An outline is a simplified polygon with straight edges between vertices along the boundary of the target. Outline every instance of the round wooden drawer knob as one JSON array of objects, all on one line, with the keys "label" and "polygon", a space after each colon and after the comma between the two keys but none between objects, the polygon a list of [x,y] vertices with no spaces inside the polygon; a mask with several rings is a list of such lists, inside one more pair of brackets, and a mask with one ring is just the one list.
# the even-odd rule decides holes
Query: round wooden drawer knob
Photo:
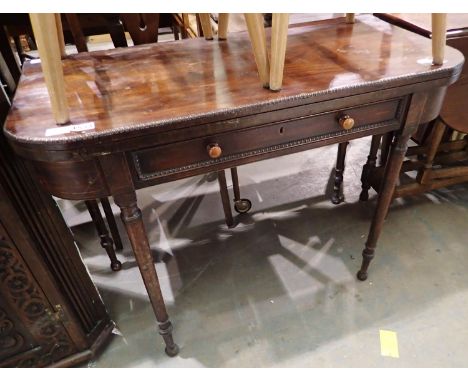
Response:
[{"label": "round wooden drawer knob", "polygon": [[346,130],[352,129],[354,126],[355,122],[353,118],[352,118],[348,115],[344,115],[339,118],[339,123],[340,127]]},{"label": "round wooden drawer knob", "polygon": [[216,143],[215,144],[211,144],[207,146],[207,148],[208,154],[210,158],[215,159],[220,157],[222,153],[222,150],[220,146]]}]

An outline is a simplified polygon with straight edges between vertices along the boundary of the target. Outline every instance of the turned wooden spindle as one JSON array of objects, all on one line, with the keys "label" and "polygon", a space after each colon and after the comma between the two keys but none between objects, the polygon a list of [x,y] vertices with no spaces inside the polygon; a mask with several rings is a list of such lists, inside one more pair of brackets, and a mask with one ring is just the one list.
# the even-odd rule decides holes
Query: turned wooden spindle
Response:
[{"label": "turned wooden spindle", "polygon": [[211,40],[213,39],[213,35],[210,18],[210,14],[208,13],[199,13],[199,17],[202,28],[203,34],[206,40]]},{"label": "turned wooden spindle", "polygon": [[269,88],[270,70],[266,41],[265,31],[262,14],[254,13],[247,13],[244,14],[247,27],[259,75],[263,87]]},{"label": "turned wooden spindle", "polygon": [[271,49],[270,87],[270,89],[276,91],[280,90],[282,86],[283,75],[287,40],[289,17],[289,13],[274,13],[272,20]]},{"label": "turned wooden spindle", "polygon": [[432,45],[433,65],[442,65],[444,60],[444,56],[446,41],[446,13],[432,13]]},{"label": "turned wooden spindle", "polygon": [[32,26],[38,49],[44,76],[50,99],[52,110],[57,124],[64,124],[70,121],[65,89],[63,71],[61,61],[60,45],[57,30],[56,16],[52,13],[32,13],[30,16]]},{"label": "turned wooden spindle", "polygon": [[218,39],[223,40],[227,39],[227,35],[229,19],[229,13],[219,13],[218,18]]}]

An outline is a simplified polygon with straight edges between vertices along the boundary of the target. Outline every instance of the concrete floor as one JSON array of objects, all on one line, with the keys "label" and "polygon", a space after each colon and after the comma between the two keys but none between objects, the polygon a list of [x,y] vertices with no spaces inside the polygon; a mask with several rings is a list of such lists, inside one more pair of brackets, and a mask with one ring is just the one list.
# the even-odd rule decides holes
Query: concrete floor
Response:
[{"label": "concrete floor", "polygon": [[[168,309],[174,328],[175,339],[182,349],[176,358],[166,357],[146,293],[122,226],[118,221],[126,249],[117,255],[123,261],[123,270],[115,273],[110,270],[109,261],[99,242],[85,209],[80,205],[62,204],[85,262],[118,329],[103,353],[87,365],[91,367],[309,367],[468,367],[468,276],[468,185],[463,185],[393,202],[367,282],[358,282],[355,277],[376,199],[373,191],[369,203],[358,202],[360,172],[368,151],[369,138],[351,142],[345,177],[346,202],[338,206],[332,205],[329,199],[336,145],[245,166],[239,169],[242,194],[253,202],[253,210],[233,229],[225,228],[216,179],[210,176],[192,178],[143,190],[138,194]],[[396,331],[399,344],[399,359],[380,355],[379,329]]]}]

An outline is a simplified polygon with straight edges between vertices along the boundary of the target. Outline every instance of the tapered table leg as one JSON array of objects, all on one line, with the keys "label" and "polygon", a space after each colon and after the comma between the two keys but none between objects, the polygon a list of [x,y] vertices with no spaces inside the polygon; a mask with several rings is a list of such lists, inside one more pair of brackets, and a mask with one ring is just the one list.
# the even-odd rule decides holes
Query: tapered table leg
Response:
[{"label": "tapered table leg", "polygon": [[380,189],[377,205],[371,225],[368,237],[362,254],[363,258],[361,268],[357,274],[357,278],[362,281],[366,280],[368,275],[368,268],[370,263],[374,256],[376,245],[382,229],[385,217],[386,217],[392,198],[406,152],[409,135],[399,135],[395,143],[391,147],[390,156],[385,168],[385,172]]},{"label": "tapered table leg", "polygon": [[172,333],[173,328],[168,316],[160,287],[159,281],[154,264],[145,228],[143,223],[141,210],[138,207],[135,191],[127,194],[115,195],[114,200],[121,210],[121,217],[126,228],[138,266],[144,282],[149,298],[159,326],[159,333],[163,338],[166,346],[165,351],[170,356],[176,356],[180,350],[173,340]]},{"label": "tapered table leg", "polygon": [[376,166],[377,154],[382,136],[383,135],[376,135],[372,137],[370,152],[366,164],[364,165],[361,177],[362,186],[362,190],[359,197],[360,201],[368,201],[368,192],[371,186],[370,183],[370,178],[372,173]]},{"label": "tapered table leg", "polygon": [[211,26],[210,15],[209,13],[200,13],[199,16],[200,21],[203,33],[204,36],[206,40],[212,40],[213,38],[213,34]]},{"label": "tapered table leg", "polygon": [[112,237],[115,247],[116,250],[122,250],[123,248],[122,242],[113,213],[110,203],[108,198],[101,198],[100,200],[101,202]]},{"label": "tapered table leg", "polygon": [[111,263],[111,268],[113,271],[117,271],[121,270],[122,266],[121,262],[117,258],[114,250],[114,246],[113,241],[110,236],[103,219],[98,204],[96,200],[89,200],[85,202],[91,217],[93,221],[97,231],[100,238],[101,245],[106,251],[110,259]]},{"label": "tapered table leg", "polygon": [[217,174],[218,174],[218,180],[220,188],[220,192],[226,223],[229,228],[234,227],[234,222],[232,214],[229,195],[227,187],[225,172],[224,170],[220,170]]},{"label": "tapered table leg", "polygon": [[223,40],[227,39],[228,26],[229,20],[229,13],[219,13],[218,18],[218,39]]},{"label": "tapered table leg", "polygon": [[344,201],[344,196],[342,191],[342,187],[345,165],[345,160],[347,147],[350,142],[341,142],[338,147],[337,160],[335,170],[334,183],[333,194],[331,200],[333,204],[339,204]]}]

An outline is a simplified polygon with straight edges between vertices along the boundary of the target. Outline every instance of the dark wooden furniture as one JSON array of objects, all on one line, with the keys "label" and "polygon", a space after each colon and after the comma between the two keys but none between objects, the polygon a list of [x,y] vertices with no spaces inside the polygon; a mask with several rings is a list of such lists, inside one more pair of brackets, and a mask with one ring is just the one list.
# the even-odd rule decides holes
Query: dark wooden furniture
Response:
[{"label": "dark wooden furniture", "polygon": [[[0,367],[71,366],[91,359],[110,336],[114,325],[107,315],[104,305],[83,264],[70,232],[52,198],[38,186],[31,176],[29,167],[16,157],[1,133],[0,138]],[[9,100],[0,91],[0,124],[4,122],[9,106]]]},{"label": "dark wooden furniture", "polygon": [[[407,158],[402,165],[400,183],[395,189],[393,198],[414,195],[459,183],[468,182],[468,139],[466,135],[468,131],[468,109],[466,105],[466,97],[468,93],[468,65],[464,65],[460,78],[456,83],[449,87],[439,115],[437,119],[428,124],[421,124],[411,138],[417,145],[409,148],[406,153]],[[368,200],[369,190],[372,186],[378,193],[384,172],[385,164],[388,157],[389,148],[394,138],[394,133],[389,133],[381,137],[375,137],[372,142],[368,159],[362,174],[362,191],[360,197],[361,202]],[[431,38],[431,14],[375,14],[375,16],[395,26],[400,27],[427,38]],[[468,52],[468,14],[447,14],[447,45],[456,48],[466,56]],[[335,191],[331,201],[337,204],[344,200],[341,191],[346,150],[345,146],[340,145],[335,172]],[[405,173],[417,171],[416,177],[405,176]],[[380,165],[377,164],[377,158],[380,146]]]},{"label": "dark wooden furniture", "polygon": [[[132,48],[79,54],[62,60],[72,125],[57,126],[52,114],[40,65],[34,62],[26,63],[4,131],[14,150],[28,161],[42,187],[53,195],[69,199],[86,200],[112,196],[121,210],[122,217],[169,355],[177,355],[178,349],[172,337],[172,326],[166,311],[135,191],[151,185],[225,169],[252,162],[372,135],[381,135],[395,130],[397,137],[392,146],[380,195],[363,254],[363,262],[357,278],[364,280],[379,237],[410,136],[419,124],[434,119],[439,111],[446,87],[457,79],[462,67],[463,57],[458,51],[448,48],[444,65],[435,66],[420,59],[431,56],[431,41],[398,28],[387,31],[386,24],[370,15],[357,17],[356,24],[346,24],[344,19],[327,20],[289,30],[283,91],[275,92],[260,89],[247,34],[237,33],[225,41],[210,44],[203,40],[188,40]],[[353,128],[348,130],[341,127],[339,122],[347,114],[355,120]],[[216,160],[209,156],[213,147],[218,147],[222,154]]]}]

